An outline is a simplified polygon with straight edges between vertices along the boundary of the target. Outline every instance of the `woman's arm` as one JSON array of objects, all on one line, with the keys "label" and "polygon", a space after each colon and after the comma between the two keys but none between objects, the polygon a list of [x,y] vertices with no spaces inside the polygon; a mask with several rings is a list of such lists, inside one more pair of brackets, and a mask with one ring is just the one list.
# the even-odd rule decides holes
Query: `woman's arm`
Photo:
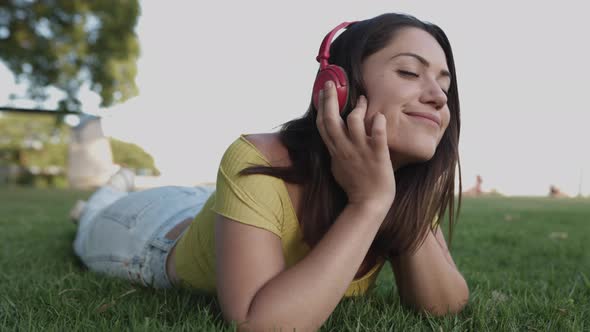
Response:
[{"label": "woman's arm", "polygon": [[217,289],[222,312],[227,320],[236,322],[240,330],[252,331],[276,329],[287,330],[315,330],[324,323],[341,299],[353,279],[371,244],[388,210],[388,204],[366,204],[351,204],[346,207],[326,234],[305,258],[286,271],[280,239],[272,233],[219,216],[216,222]]},{"label": "woman's arm", "polygon": [[316,329],[329,317],[347,289],[368,251],[380,226],[395,198],[395,177],[387,143],[387,127],[385,115],[379,113],[371,119],[371,136],[367,135],[365,124],[367,102],[365,97],[360,97],[354,109],[348,116],[346,125],[340,115],[336,90],[333,82],[327,82],[320,94],[316,125],[330,155],[331,173],[347,195],[348,204],[327,231],[303,260],[286,270],[280,238],[268,232],[221,217],[216,222],[215,238],[216,242],[217,282],[218,295],[225,318],[239,323],[244,330],[258,330],[303,328],[303,330]]},{"label": "woman's arm", "polygon": [[429,232],[422,246],[414,253],[393,258],[391,261],[401,300],[405,304],[417,310],[426,312],[438,316],[450,313],[457,313],[461,311],[468,301],[469,291],[467,284],[457,268],[448,250],[442,231],[438,226],[436,232]]}]

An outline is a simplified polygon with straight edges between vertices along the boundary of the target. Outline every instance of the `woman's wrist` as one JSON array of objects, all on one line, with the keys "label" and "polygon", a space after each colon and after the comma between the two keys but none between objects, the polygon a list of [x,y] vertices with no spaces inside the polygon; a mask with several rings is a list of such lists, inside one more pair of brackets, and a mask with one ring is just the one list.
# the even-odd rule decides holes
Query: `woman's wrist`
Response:
[{"label": "woman's wrist", "polygon": [[374,214],[382,217],[381,222],[384,219],[388,212],[391,207],[392,202],[390,202],[387,200],[365,200],[358,202],[348,202],[348,206],[359,210],[365,213],[370,214]]}]

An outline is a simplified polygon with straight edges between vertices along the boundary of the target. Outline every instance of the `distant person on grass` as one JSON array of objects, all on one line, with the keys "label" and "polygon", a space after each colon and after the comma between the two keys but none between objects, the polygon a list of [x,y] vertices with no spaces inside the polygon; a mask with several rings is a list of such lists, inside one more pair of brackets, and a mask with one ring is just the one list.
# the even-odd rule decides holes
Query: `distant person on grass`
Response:
[{"label": "distant person on grass", "polygon": [[[181,287],[217,294],[224,317],[244,328],[258,330],[272,327],[314,329],[322,325],[343,297],[364,295],[372,286],[385,261],[391,261],[402,303],[417,310],[439,315],[460,312],[468,300],[468,286],[453,261],[438,223],[448,210],[450,224],[455,222],[454,186],[455,170],[459,163],[458,148],[460,117],[455,68],[450,44],[441,28],[406,15],[387,14],[363,21],[340,25],[326,36],[318,59],[321,65],[309,108],[303,117],[285,123],[279,133],[241,135],[226,149],[220,165],[215,189],[204,187],[165,187],[130,193],[133,175],[124,170],[115,175],[108,185],[98,190],[81,210],[74,251],[91,270],[128,279],[136,283],[158,288]],[[260,98],[264,98],[285,82],[260,86]],[[348,80],[342,74],[328,74],[337,65],[343,67]],[[243,105],[255,118],[257,105]],[[346,29],[331,43],[334,34],[342,28]]]},{"label": "distant person on grass", "polygon": [[481,176],[477,174],[476,179],[476,183],[474,186],[463,192],[463,197],[476,197],[485,194],[482,189],[482,183],[483,181]]},{"label": "distant person on grass", "polygon": [[566,193],[562,192],[558,187],[554,185],[550,185],[549,193],[549,197],[554,198],[565,198],[569,197]]}]

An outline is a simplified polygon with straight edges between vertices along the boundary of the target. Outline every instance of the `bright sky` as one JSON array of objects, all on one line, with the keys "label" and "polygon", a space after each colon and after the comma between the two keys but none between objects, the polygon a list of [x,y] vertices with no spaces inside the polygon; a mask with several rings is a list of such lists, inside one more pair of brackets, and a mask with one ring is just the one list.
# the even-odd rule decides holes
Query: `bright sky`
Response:
[{"label": "bright sky", "polygon": [[[405,12],[438,24],[446,31],[454,50],[462,109],[462,125],[460,145],[464,187],[473,186],[476,174],[482,174],[484,190],[496,189],[507,195],[547,195],[551,183],[571,195],[577,195],[581,182],[583,195],[590,195],[590,158],[588,122],[590,118],[588,94],[590,75],[590,46],[587,35],[590,25],[584,3],[578,1],[524,2],[508,1],[481,2],[469,1],[269,1],[187,1],[142,1],[142,12],[137,29],[142,49],[137,80],[140,96],[108,110],[97,111],[102,117],[106,134],[139,144],[154,156],[164,176],[188,184],[215,180],[218,165],[224,149],[242,133],[269,132],[282,123],[299,116],[306,110],[315,73],[318,67],[315,57],[324,34],[342,21],[366,19],[385,12]],[[0,104],[6,104],[4,97],[17,90],[12,84],[12,76],[2,67],[0,71]],[[84,93],[85,111],[97,110],[98,98]]]}]

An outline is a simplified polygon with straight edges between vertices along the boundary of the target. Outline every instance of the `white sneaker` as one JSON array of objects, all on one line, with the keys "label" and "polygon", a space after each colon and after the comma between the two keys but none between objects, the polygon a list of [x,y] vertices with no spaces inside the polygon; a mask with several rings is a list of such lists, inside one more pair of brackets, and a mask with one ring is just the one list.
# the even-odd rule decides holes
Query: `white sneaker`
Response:
[{"label": "white sneaker", "polygon": [[77,224],[81,217],[81,216],[86,204],[86,201],[82,200],[78,200],[70,211],[69,214],[70,219],[72,223]]},{"label": "white sneaker", "polygon": [[119,190],[125,192],[129,192],[134,190],[134,184],[135,176],[134,172],[127,168],[122,167],[108,180],[106,184]]}]

